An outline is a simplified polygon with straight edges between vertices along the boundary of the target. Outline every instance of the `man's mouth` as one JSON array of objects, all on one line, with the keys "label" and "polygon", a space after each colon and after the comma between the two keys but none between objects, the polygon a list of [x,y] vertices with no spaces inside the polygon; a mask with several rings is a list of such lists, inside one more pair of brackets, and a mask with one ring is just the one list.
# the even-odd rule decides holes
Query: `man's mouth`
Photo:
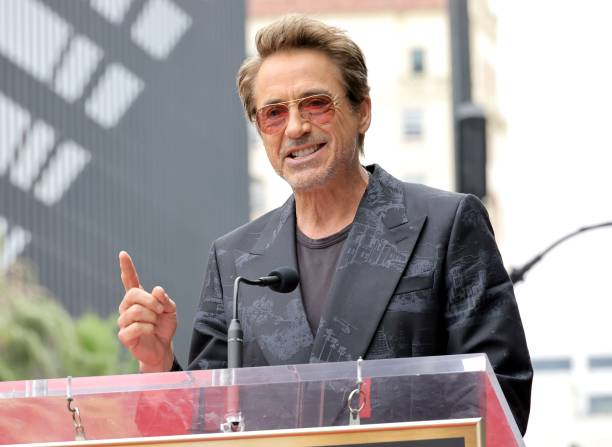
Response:
[{"label": "man's mouth", "polygon": [[320,144],[303,149],[293,152],[289,154],[289,158],[296,159],[308,156],[316,152],[323,147],[326,143],[320,143]]}]

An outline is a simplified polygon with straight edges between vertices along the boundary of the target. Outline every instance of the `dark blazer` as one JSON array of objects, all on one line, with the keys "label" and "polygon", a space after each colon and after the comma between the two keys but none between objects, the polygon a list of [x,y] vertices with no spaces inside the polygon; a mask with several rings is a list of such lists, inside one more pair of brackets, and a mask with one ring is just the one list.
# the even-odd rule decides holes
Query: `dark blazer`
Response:
[{"label": "dark blazer", "polygon": [[[368,166],[370,180],[339,259],[317,333],[312,333],[304,310],[300,289],[288,294],[279,294],[264,288],[246,286],[240,291],[239,314],[244,330],[244,366],[257,366],[355,360],[359,357],[373,359],[486,352],[520,428],[524,434],[529,414],[532,370],[522,325],[510,280],[504,268],[485,208],[475,196],[446,192],[397,180],[378,166]],[[284,205],[218,239],[212,246],[203,291],[196,315],[189,359],[189,369],[226,368],[226,330],[232,314],[233,281],[237,275],[253,278],[265,275],[278,266],[291,266],[298,270],[295,243],[295,204],[292,196]]]}]

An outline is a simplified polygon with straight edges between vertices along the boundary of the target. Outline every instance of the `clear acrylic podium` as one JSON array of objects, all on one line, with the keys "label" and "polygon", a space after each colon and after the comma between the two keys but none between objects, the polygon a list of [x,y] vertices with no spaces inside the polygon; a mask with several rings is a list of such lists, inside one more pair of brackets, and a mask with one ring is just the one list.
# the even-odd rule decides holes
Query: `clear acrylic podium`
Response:
[{"label": "clear acrylic podium", "polygon": [[[523,441],[485,354],[466,355],[362,361],[359,368],[363,379],[358,389],[358,362],[328,363],[220,370],[4,382],[0,382],[0,444],[73,445],[123,445],[303,446],[368,445],[417,447],[434,446],[523,446]],[[75,424],[81,423],[87,441],[75,441]],[[358,413],[359,425],[348,425],[352,417]],[[73,398],[69,406],[66,394]]]}]

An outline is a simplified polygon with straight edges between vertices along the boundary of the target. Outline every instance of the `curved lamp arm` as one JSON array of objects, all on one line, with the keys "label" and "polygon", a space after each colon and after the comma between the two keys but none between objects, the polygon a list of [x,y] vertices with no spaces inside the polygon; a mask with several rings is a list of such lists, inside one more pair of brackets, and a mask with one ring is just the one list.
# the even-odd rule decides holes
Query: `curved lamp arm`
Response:
[{"label": "curved lamp arm", "polygon": [[512,268],[509,274],[511,281],[516,284],[524,279],[524,275],[546,255],[550,251],[563,242],[581,233],[592,230],[612,226],[612,221],[593,225],[582,227],[556,241],[521,267],[516,268]]}]

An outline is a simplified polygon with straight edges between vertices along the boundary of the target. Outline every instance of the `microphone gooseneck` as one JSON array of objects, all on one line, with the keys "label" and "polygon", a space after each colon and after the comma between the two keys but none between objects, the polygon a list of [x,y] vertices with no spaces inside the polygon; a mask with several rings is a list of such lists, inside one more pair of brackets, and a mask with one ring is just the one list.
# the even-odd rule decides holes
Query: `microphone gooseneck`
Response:
[{"label": "microphone gooseneck", "polygon": [[512,268],[509,274],[510,279],[513,284],[516,284],[523,280],[526,273],[544,257],[550,251],[563,242],[581,233],[592,230],[612,226],[612,221],[582,227],[556,241],[534,257],[524,265],[522,267]]},{"label": "microphone gooseneck", "polygon": [[299,283],[299,275],[295,269],[288,267],[279,267],[266,276],[253,280],[237,276],[234,282],[233,299],[233,317],[228,328],[227,339],[227,368],[238,368],[242,367],[243,359],[242,351],[243,339],[243,332],[240,321],[238,318],[238,294],[240,282],[249,285],[254,285],[262,287],[268,287],[272,290],[279,293],[288,293],[293,291]]}]

